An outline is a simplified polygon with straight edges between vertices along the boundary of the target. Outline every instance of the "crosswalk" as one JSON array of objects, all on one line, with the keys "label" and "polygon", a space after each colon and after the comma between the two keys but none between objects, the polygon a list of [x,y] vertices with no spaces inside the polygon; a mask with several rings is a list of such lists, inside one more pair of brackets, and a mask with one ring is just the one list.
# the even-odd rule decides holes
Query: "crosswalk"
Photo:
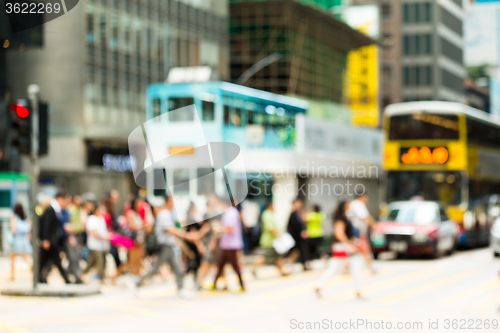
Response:
[{"label": "crosswalk", "polygon": [[[165,319],[190,328],[194,331],[231,332],[236,331],[214,323],[221,323],[228,317],[244,321],[288,306],[341,308],[347,304],[369,318],[397,318],[397,310],[416,306],[429,312],[454,311],[460,315],[484,318],[490,318],[493,313],[499,320],[500,284],[497,268],[491,256],[479,255],[475,252],[459,257],[446,258],[436,261],[377,261],[375,276],[366,271],[361,276],[361,290],[365,301],[357,301],[353,282],[349,274],[340,274],[330,279],[323,292],[323,297],[318,299],[314,292],[315,284],[324,272],[325,265],[321,262],[315,263],[313,271],[299,272],[282,278],[274,267],[264,267],[255,278],[248,268],[243,271],[247,292],[237,295],[230,292],[239,284],[236,277],[229,268],[226,275],[229,291],[206,291],[194,292],[194,299],[179,299],[173,280],[162,282],[157,278],[138,290],[135,297],[125,286],[128,277],[122,277],[117,286],[106,286],[102,288],[103,294],[99,296],[71,300],[43,299],[20,299],[0,297],[0,308],[4,314],[11,312],[16,313],[23,309],[53,308],[55,314],[63,307],[77,308],[96,303],[95,312],[90,310],[83,316],[56,316],[49,318],[25,318],[21,320],[0,315],[0,332],[21,333],[37,332],[39,327],[58,325],[101,323],[117,321],[127,321],[145,317],[155,320]],[[181,311],[180,313],[204,313],[196,320],[184,315],[174,315],[170,311]],[[190,277],[186,279],[186,286],[193,287]],[[0,288],[5,284],[0,280]],[[21,271],[20,277],[27,273]],[[0,271],[0,277],[6,273]]]}]

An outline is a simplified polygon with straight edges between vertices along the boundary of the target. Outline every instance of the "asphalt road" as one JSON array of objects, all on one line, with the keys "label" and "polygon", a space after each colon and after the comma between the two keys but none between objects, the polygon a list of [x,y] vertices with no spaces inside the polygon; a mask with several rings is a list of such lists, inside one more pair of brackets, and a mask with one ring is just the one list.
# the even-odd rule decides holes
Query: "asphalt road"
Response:
[{"label": "asphalt road", "polygon": [[[163,281],[158,276],[134,295],[125,285],[130,276],[121,278],[115,286],[103,286],[101,295],[82,298],[28,298],[0,297],[0,332],[20,333],[37,332],[167,332],[361,332],[498,332],[500,323],[500,260],[494,258],[488,249],[461,252],[436,260],[410,259],[397,260],[389,259],[375,261],[376,276],[363,272],[362,288],[365,299],[360,301],[354,297],[353,282],[347,274],[332,278],[320,300],[313,292],[315,281],[323,274],[324,262],[315,262],[312,271],[296,273],[286,278],[279,277],[274,267],[264,267],[259,273],[258,279],[254,279],[247,268],[244,274],[248,291],[241,293],[204,291],[195,293],[192,300],[179,299],[172,278]],[[0,288],[7,286],[8,260],[0,258]],[[29,272],[24,264],[19,260],[18,283],[29,282]],[[230,290],[237,287],[236,279],[230,276]],[[55,273],[48,281],[55,284],[60,283]],[[185,282],[189,288],[192,279],[188,276]]]}]

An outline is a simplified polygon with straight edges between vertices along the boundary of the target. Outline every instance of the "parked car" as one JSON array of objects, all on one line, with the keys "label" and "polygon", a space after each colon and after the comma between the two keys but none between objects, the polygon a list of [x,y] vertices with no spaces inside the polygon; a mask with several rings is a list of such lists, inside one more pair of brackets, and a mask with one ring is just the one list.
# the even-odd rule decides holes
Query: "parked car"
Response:
[{"label": "parked car", "polygon": [[456,223],[449,219],[444,209],[438,203],[430,201],[401,201],[391,203],[385,211],[379,222],[371,229],[370,238],[372,250],[376,259],[381,252],[388,251],[396,252],[398,255],[407,254],[422,254],[429,255],[436,258],[444,254],[450,254],[455,251],[457,244],[457,238],[459,229]]},{"label": "parked car", "polygon": [[500,217],[498,217],[494,222],[492,228],[491,227],[490,246],[491,248],[495,257],[500,257]]}]

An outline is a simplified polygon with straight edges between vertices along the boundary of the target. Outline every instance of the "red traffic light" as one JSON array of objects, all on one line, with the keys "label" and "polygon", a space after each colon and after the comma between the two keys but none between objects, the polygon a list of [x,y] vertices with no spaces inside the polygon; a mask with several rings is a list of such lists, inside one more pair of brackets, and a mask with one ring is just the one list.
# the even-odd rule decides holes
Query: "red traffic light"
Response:
[{"label": "red traffic light", "polygon": [[13,114],[15,112],[19,118],[24,118],[28,117],[30,112],[28,108],[24,107],[21,103],[16,102],[12,102],[10,106],[10,110]]}]

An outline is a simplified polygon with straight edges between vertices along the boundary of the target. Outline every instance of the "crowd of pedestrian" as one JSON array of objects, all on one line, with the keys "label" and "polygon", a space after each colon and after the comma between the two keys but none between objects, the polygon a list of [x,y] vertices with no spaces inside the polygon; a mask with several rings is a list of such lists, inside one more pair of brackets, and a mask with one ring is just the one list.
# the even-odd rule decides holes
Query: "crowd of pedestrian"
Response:
[{"label": "crowd of pedestrian", "polygon": [[[239,287],[235,292],[245,292],[245,285],[242,273],[244,255],[249,243],[241,207],[234,207],[229,200],[225,200],[213,195],[208,198],[206,207],[199,209],[194,203],[190,204],[183,221],[179,221],[173,210],[174,202],[167,194],[154,207],[139,195],[129,195],[122,211],[118,213],[119,193],[114,189],[99,201],[92,193],[70,196],[62,191],[40,205],[42,211],[39,221],[40,248],[35,250],[40,252],[39,282],[46,283],[51,270],[55,265],[65,283],[88,283],[95,279],[102,283],[114,284],[121,275],[130,274],[127,285],[134,290],[158,273],[165,279],[173,273],[180,297],[191,297],[191,292],[184,287],[184,276],[192,273],[195,289],[228,289],[224,267],[229,264],[238,278]],[[304,202],[300,197],[293,201],[286,229],[280,228],[276,219],[273,203],[269,202],[264,208],[254,229],[258,231],[258,246],[252,249],[253,259],[250,270],[257,279],[259,267],[265,264],[275,265],[282,276],[293,273],[293,263],[300,262],[304,270],[310,270],[312,259],[325,259],[331,255],[329,266],[317,285],[316,291],[318,295],[330,277],[343,269],[349,269],[354,279],[358,296],[360,296],[359,275],[364,261],[372,272],[370,248],[367,237],[368,227],[376,222],[367,211],[368,196],[362,195],[352,202],[342,198],[332,215],[333,231],[332,253],[323,251],[325,241],[328,237],[324,230],[325,215],[319,205],[314,205],[308,210],[304,209]],[[30,240],[31,224],[21,204],[16,204],[11,221],[13,238],[11,279],[14,280],[14,262],[18,254],[32,266],[30,255],[33,251]]]}]

